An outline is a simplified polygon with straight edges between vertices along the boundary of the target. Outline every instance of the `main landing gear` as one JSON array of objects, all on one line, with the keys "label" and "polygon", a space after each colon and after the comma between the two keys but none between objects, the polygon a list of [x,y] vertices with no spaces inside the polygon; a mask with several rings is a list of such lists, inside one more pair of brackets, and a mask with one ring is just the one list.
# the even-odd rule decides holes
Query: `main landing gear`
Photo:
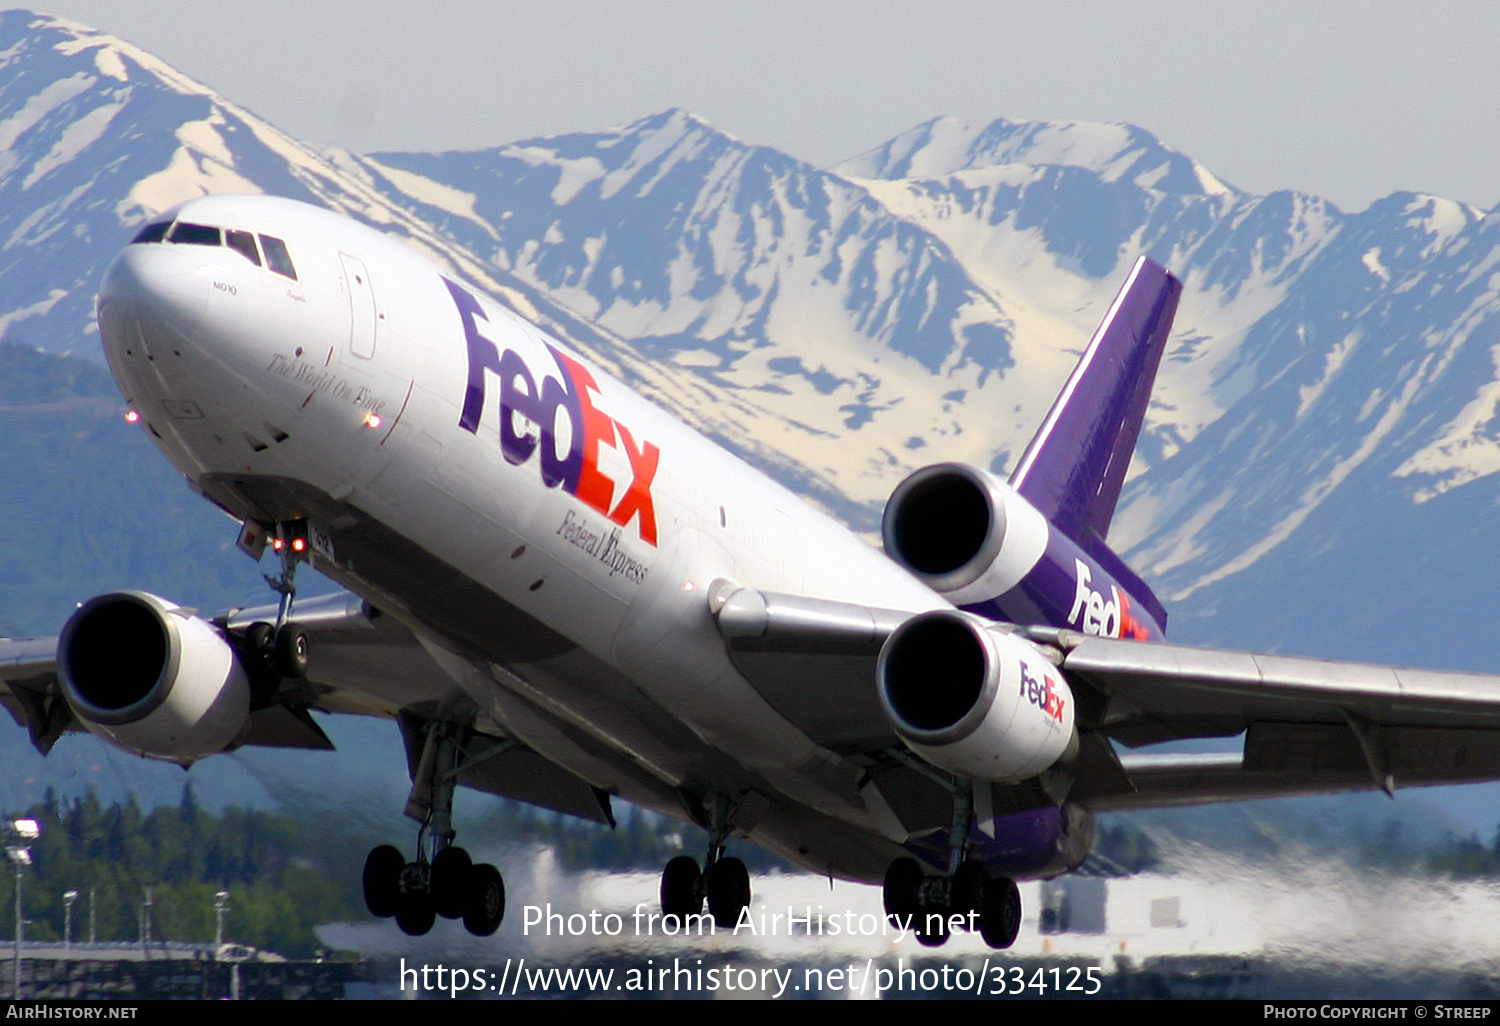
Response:
[{"label": "main landing gear", "polygon": [[727,798],[718,797],[706,811],[710,826],[710,842],[704,864],[707,870],[701,871],[692,856],[680,855],[668,862],[661,876],[660,897],[663,915],[683,918],[702,914],[705,898],[716,926],[732,930],[752,900],[748,869],[741,859],[724,856],[723,850],[730,831],[730,810]]},{"label": "main landing gear", "polygon": [[461,918],[467,930],[478,937],[492,935],[504,919],[505,892],[502,874],[491,864],[474,864],[465,849],[448,844],[428,860],[419,834],[417,861],[407,862],[399,849],[391,845],[378,846],[369,853],[364,867],[363,886],[366,904],[371,913],[382,918],[394,917],[401,930],[409,935],[423,935],[431,929],[438,915],[453,919]]},{"label": "main landing gear", "polygon": [[887,871],[884,883],[884,902],[886,911],[903,925],[910,924],[921,944],[938,947],[946,942],[952,928],[971,929],[976,927],[989,948],[1007,949],[1014,943],[1020,927],[1022,911],[1017,885],[1008,878],[990,875],[976,860],[965,860],[952,875],[927,876],[915,858],[905,857],[893,861]]},{"label": "main landing gear", "polygon": [[[378,846],[369,853],[364,867],[363,890],[369,912],[381,918],[394,917],[401,930],[410,935],[423,935],[431,929],[437,916],[462,920],[468,932],[477,936],[491,936],[504,919],[505,891],[502,874],[491,864],[475,864],[467,852],[453,843],[456,834],[451,822],[452,800],[464,752],[462,744],[471,734],[465,725],[447,720],[429,721],[425,741],[414,777],[406,814],[421,820],[415,860],[410,862],[392,845]],[[470,759],[486,758],[495,752],[466,753]]]},{"label": "main landing gear", "polygon": [[991,875],[979,862],[966,857],[969,836],[973,821],[972,791],[964,786],[956,792],[953,822],[949,836],[950,858],[948,874],[927,875],[915,858],[905,857],[892,861],[885,876],[883,892],[885,911],[901,925],[909,925],[923,945],[933,947],[946,943],[952,929],[977,929],[990,948],[1009,949],[1018,935],[1023,911],[1016,883],[1009,878]]}]

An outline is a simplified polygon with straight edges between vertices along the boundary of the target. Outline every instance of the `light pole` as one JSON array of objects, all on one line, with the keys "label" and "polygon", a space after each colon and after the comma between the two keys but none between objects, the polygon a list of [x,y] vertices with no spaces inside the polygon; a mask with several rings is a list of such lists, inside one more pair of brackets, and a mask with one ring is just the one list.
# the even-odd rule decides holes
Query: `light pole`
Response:
[{"label": "light pole", "polygon": [[215,893],[214,908],[216,914],[215,951],[223,945],[224,923],[225,916],[228,906],[229,892],[222,890]]},{"label": "light pole", "polygon": [[71,949],[71,935],[72,907],[79,895],[78,890],[70,890],[64,892],[63,897],[65,908],[65,949]]},{"label": "light pole", "polygon": [[13,970],[13,999],[19,1000],[21,995],[21,959],[24,925],[22,895],[22,874],[25,867],[31,864],[31,855],[28,843],[37,839],[40,832],[37,821],[30,819],[14,819],[8,824],[13,843],[6,846],[6,855],[14,867],[15,885],[15,932]]},{"label": "light pole", "polygon": [[144,957],[149,959],[149,948],[151,941],[151,914],[153,903],[152,888],[146,886],[140,914],[140,941]]}]

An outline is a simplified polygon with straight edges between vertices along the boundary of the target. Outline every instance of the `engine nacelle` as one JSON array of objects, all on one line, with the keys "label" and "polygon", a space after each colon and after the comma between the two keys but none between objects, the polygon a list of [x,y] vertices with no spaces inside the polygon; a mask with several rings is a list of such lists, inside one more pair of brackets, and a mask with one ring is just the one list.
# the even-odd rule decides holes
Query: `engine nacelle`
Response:
[{"label": "engine nacelle", "polygon": [[896,488],[886,506],[882,529],[886,553],[955,605],[993,620],[1071,628],[1087,634],[1142,640],[1161,639],[1167,614],[1146,584],[1099,539],[1087,549],[1052,525],[1028,500],[993,475],[970,466],[950,462],[919,469]]},{"label": "engine nacelle", "polygon": [[877,665],[878,694],[885,712],[899,735],[918,755],[940,768],[972,778],[999,783],[1019,783],[1073,757],[1077,748],[1073,694],[1058,669],[1027,641],[990,626],[979,618],[954,611],[936,611],[919,615],[901,625],[884,644]]},{"label": "engine nacelle", "polygon": [[75,715],[91,732],[121,748],[146,757],[186,764],[232,747],[249,724],[250,682],[232,647],[216,627],[172,603],[144,592],[119,592],[96,597],[83,604],[66,623],[59,640],[58,665],[63,692]]},{"label": "engine nacelle", "polygon": [[1047,548],[1051,528],[1044,516],[1007,484],[987,472],[963,464],[951,463],[930,466],[917,471],[896,487],[885,508],[881,532],[887,554],[957,606],[987,601],[1009,591],[1035,567]]}]

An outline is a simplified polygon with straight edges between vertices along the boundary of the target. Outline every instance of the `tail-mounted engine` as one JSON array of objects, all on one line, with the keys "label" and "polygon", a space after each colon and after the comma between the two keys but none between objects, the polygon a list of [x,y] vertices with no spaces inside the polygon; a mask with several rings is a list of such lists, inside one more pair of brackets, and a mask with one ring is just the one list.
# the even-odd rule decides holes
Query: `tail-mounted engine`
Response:
[{"label": "tail-mounted engine", "polygon": [[888,638],[878,658],[877,679],[880,701],[895,730],[918,755],[942,769],[979,780],[1008,784],[1030,779],[1060,763],[1069,762],[1077,750],[1073,694],[1057,668],[1030,644],[975,617],[954,611],[935,611],[909,619]]},{"label": "tail-mounted engine", "polygon": [[142,592],[121,592],[99,596],[83,604],[66,623],[59,640],[58,663],[63,692],[76,717],[93,733],[119,747],[142,756],[185,764],[232,747],[248,725],[251,687],[233,647],[216,627],[164,599]]},{"label": "tail-mounted engine", "polygon": [[1032,504],[1001,480],[978,468],[950,462],[919,469],[896,488],[886,506],[882,529],[887,554],[957,606],[995,620],[1069,628],[1093,635],[1142,640],[1162,638],[1167,614],[1150,590],[1100,539],[1093,539],[1087,549],[1054,527]]},{"label": "tail-mounted engine", "polygon": [[987,472],[963,464],[951,463],[930,466],[913,473],[894,490],[886,506],[881,530],[888,555],[958,606],[995,598],[1018,584],[1045,554],[1051,528],[1040,512],[1003,482]]}]

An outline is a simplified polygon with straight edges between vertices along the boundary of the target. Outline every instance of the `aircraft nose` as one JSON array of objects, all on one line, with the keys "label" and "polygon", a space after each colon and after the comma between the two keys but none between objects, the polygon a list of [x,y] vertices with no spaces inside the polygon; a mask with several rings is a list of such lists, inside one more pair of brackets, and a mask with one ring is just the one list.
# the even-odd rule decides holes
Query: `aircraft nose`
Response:
[{"label": "aircraft nose", "polygon": [[201,324],[209,301],[210,282],[192,266],[190,256],[179,249],[158,244],[131,244],[119,254],[108,269],[100,289],[99,314],[102,329],[110,322],[118,319],[111,310],[132,310],[149,340],[153,328],[166,330],[172,337],[190,337]]}]

